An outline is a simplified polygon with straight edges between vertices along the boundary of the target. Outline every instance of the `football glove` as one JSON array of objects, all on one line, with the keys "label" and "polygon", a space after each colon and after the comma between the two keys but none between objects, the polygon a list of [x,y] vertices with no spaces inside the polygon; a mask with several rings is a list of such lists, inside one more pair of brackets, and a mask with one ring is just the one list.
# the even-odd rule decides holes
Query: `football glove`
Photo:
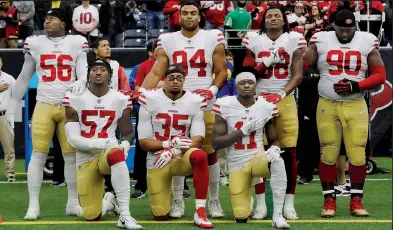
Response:
[{"label": "football glove", "polygon": [[360,92],[360,89],[357,81],[349,80],[345,78],[346,79],[341,80],[334,84],[334,88],[335,92],[339,95],[348,95],[348,94]]},{"label": "football glove", "polygon": [[245,136],[248,136],[253,132],[262,128],[263,128],[264,124],[264,122],[263,118],[259,117],[258,117],[255,119],[251,120],[241,127],[240,129]]},{"label": "football glove", "polygon": [[274,94],[272,93],[262,93],[262,95],[268,102],[276,104],[280,102],[282,99],[286,97],[286,93],[284,91],[280,91],[282,92]]},{"label": "football glove", "polygon": [[266,152],[268,162],[274,162],[279,160],[280,156],[280,154],[284,152],[285,151],[281,151],[281,150],[278,146],[272,145]]},{"label": "football glove", "polygon": [[134,101],[138,100],[138,97],[142,94],[138,91],[132,90],[127,90],[123,91],[119,91],[125,95],[130,96],[130,98]]},{"label": "football glove", "polygon": [[198,94],[203,97],[204,97],[206,101],[213,99],[216,94],[217,94],[218,90],[219,89],[215,86],[211,86],[210,88],[206,90],[207,89],[198,89],[192,92]]},{"label": "football glove", "polygon": [[155,153],[153,153],[157,156],[154,162],[154,166],[157,168],[163,168],[168,164],[170,163],[172,159],[180,154],[181,150],[172,148],[168,148],[159,151]]},{"label": "football glove", "polygon": [[86,87],[86,83],[87,83],[85,79],[80,79],[82,80],[79,80],[75,82],[71,85],[72,89],[72,93],[76,95],[80,95],[85,92]]},{"label": "football glove", "polygon": [[283,52],[284,51],[280,50],[274,49],[276,50],[271,51],[270,56],[263,61],[264,65],[268,68],[272,65],[274,64],[278,64],[279,63],[284,59]]},{"label": "football glove", "polygon": [[189,149],[192,143],[192,141],[189,137],[183,136],[175,136],[177,137],[173,137],[170,142],[170,146],[173,148],[182,149]]},{"label": "football glove", "polygon": [[123,149],[125,157],[125,159],[127,159],[129,150],[130,150],[131,145],[129,141],[125,140],[124,140],[120,143],[119,147],[122,149]]}]

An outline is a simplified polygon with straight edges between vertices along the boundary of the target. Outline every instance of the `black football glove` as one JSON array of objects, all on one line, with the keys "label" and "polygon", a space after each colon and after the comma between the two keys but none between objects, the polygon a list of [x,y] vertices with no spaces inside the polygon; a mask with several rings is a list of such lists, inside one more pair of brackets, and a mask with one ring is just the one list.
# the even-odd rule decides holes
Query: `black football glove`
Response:
[{"label": "black football glove", "polygon": [[351,80],[345,78],[345,79],[339,81],[339,82],[334,84],[334,88],[335,92],[339,95],[348,95],[348,94],[360,92],[360,88],[359,87],[358,82]]}]

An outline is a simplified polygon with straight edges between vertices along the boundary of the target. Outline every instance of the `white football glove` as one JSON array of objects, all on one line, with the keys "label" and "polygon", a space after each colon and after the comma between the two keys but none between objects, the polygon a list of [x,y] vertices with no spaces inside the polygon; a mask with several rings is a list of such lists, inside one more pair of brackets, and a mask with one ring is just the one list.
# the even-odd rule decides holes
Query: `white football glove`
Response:
[{"label": "white football glove", "polygon": [[157,156],[154,162],[154,166],[157,168],[163,168],[168,164],[170,163],[172,159],[178,155],[181,150],[172,148],[168,148],[159,151],[153,154],[157,155]]},{"label": "white football glove", "polygon": [[241,127],[241,129],[240,129],[245,136],[248,136],[253,132],[262,128],[263,128],[264,123],[264,119],[260,118],[262,117],[258,117],[252,120],[251,120]]},{"label": "white football glove", "polygon": [[270,56],[263,61],[264,64],[267,68],[274,64],[280,63],[282,60],[282,59],[279,54],[278,51],[278,49],[276,49],[272,51],[271,52]]},{"label": "white football glove", "polygon": [[95,151],[102,150],[106,150],[109,146],[109,139],[107,138],[96,138],[98,139],[94,139],[90,140],[88,145],[91,150]]},{"label": "white football glove", "polygon": [[125,159],[127,159],[129,150],[130,150],[131,146],[130,142],[126,140],[124,140],[120,143],[119,147],[122,149],[123,149],[125,157]]},{"label": "white football glove", "polygon": [[170,142],[170,146],[173,148],[182,149],[189,149],[192,143],[192,141],[189,137],[183,136],[175,136],[177,137],[173,137]]},{"label": "white football glove", "polygon": [[270,162],[274,162],[279,160],[280,156],[280,154],[284,152],[285,151],[281,151],[280,147],[273,145],[266,151],[267,159]]},{"label": "white football glove", "polygon": [[79,80],[75,82],[71,85],[72,89],[72,93],[76,95],[80,95],[85,92],[86,87],[86,83],[87,83],[85,79],[80,79],[82,80]]}]

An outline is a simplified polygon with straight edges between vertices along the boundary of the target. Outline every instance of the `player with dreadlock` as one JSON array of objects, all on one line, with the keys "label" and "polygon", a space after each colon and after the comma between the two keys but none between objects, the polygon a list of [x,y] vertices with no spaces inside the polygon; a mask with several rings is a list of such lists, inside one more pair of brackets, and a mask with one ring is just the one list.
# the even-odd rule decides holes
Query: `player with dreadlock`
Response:
[{"label": "player with dreadlock", "polygon": [[39,217],[40,211],[39,197],[43,175],[43,170],[49,150],[51,141],[54,133],[56,131],[61,147],[65,163],[65,172],[64,172],[68,190],[68,199],[66,209],[66,214],[74,216],[82,215],[82,210],[78,201],[76,181],[77,181],[75,166],[76,162],[76,156],[75,151],[67,142],[64,126],[65,124],[65,110],[62,106],[62,101],[66,92],[72,89],[74,93],[80,94],[85,90],[86,84],[86,77],[87,57],[86,52],[88,48],[88,44],[85,38],[79,35],[69,35],[68,33],[72,25],[71,17],[64,9],[52,9],[47,13],[44,24],[45,35],[33,36],[28,37],[24,44],[24,63],[20,74],[17,79],[15,86],[18,90],[14,91],[6,112],[8,128],[13,128],[15,111],[26,91],[34,72],[38,74],[37,100],[32,119],[32,138],[33,150],[28,168],[28,178],[29,206],[24,220],[35,220]]},{"label": "player with dreadlock", "polygon": [[[302,50],[307,44],[305,39],[301,34],[294,32],[289,32],[289,28],[286,16],[283,11],[275,7],[270,7],[263,15],[261,32],[248,32],[241,43],[247,48],[244,62],[244,66],[253,66],[259,73],[256,90],[258,95],[264,96],[267,101],[277,104],[279,115],[275,120],[275,124],[280,144],[280,148],[285,151],[281,155],[285,163],[287,178],[287,187],[283,214],[286,219],[298,219],[294,206],[294,198],[297,176],[296,149],[298,134],[298,128],[297,105],[293,94],[297,86],[301,83],[303,74]],[[254,219],[264,218],[267,212],[264,193],[265,191],[265,182],[256,185],[257,203]]]}]

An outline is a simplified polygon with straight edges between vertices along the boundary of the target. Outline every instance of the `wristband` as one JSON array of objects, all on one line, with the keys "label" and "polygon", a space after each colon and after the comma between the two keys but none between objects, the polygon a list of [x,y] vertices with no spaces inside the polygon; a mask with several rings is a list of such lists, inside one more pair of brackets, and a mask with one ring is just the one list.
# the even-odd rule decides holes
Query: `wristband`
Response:
[{"label": "wristband", "polygon": [[163,149],[166,149],[170,147],[170,145],[169,141],[163,141],[162,144]]},{"label": "wristband", "polygon": [[214,94],[212,95],[216,96],[216,94],[217,94],[219,90],[218,87],[217,87],[213,85],[208,89]]}]

